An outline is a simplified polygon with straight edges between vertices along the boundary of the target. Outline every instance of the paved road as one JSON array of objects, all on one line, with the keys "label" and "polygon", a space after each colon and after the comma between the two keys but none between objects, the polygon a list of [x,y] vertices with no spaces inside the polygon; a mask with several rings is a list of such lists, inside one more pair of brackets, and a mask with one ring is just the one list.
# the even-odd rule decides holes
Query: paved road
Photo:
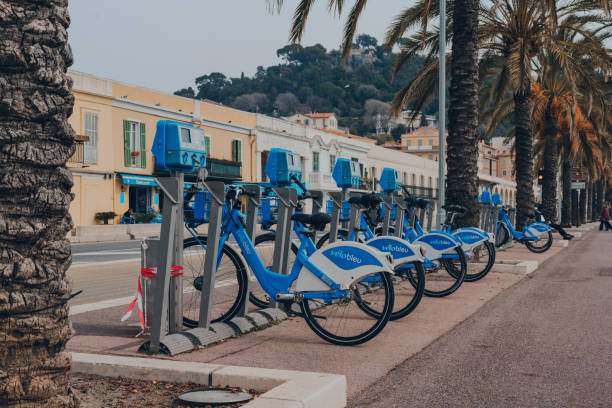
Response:
[{"label": "paved road", "polygon": [[109,242],[96,243],[78,244],[72,244],[73,266],[86,266],[101,265],[122,262],[140,260],[140,241],[133,240],[131,241]]},{"label": "paved road", "polygon": [[598,232],[591,233],[568,249],[567,253],[556,256],[538,270],[532,279],[525,279],[499,296],[470,318],[420,353],[404,362],[382,379],[352,399],[350,407],[386,408],[397,407],[611,407],[612,401],[612,233]]}]

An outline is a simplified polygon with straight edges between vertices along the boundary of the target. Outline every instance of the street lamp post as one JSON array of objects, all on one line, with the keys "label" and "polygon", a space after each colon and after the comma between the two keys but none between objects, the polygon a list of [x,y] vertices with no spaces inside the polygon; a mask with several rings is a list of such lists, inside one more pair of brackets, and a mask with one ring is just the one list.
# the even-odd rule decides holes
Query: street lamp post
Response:
[{"label": "street lamp post", "polygon": [[445,118],[446,114],[445,110],[446,68],[445,64],[446,44],[446,7],[445,0],[440,0],[440,7],[439,50],[439,112],[438,116],[439,128],[439,186],[438,184],[439,192],[438,214],[437,221],[438,225],[442,225],[444,214],[442,207],[445,203]]}]

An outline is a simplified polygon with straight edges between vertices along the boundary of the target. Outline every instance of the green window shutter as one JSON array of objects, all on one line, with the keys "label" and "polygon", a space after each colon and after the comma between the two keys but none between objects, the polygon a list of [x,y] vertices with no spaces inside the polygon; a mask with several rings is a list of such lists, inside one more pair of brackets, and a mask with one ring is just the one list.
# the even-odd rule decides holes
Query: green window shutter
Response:
[{"label": "green window shutter", "polygon": [[241,147],[242,141],[240,140],[235,140],[233,141],[234,145],[234,161],[237,162],[242,162]]},{"label": "green window shutter", "polygon": [[208,157],[212,157],[210,149],[210,136],[206,135],[205,136],[205,146],[206,152]]},{"label": "green window shutter", "polygon": [[141,166],[142,168],[146,168],[146,155],[147,157],[146,150],[146,130],[145,123],[141,123],[140,126],[140,134],[141,150],[140,154],[141,160]]},{"label": "green window shutter", "polygon": [[124,135],[124,164],[126,167],[130,167],[131,163],[130,141],[130,137],[129,130],[130,125],[129,121],[125,120],[123,121]]}]

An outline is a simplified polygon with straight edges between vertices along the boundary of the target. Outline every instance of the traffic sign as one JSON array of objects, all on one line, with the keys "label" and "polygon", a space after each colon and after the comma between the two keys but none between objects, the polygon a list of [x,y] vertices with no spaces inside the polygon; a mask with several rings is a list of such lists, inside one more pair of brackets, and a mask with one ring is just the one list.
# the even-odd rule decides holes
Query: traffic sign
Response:
[{"label": "traffic sign", "polygon": [[584,189],[585,187],[585,182],[572,182],[571,185],[571,189]]}]

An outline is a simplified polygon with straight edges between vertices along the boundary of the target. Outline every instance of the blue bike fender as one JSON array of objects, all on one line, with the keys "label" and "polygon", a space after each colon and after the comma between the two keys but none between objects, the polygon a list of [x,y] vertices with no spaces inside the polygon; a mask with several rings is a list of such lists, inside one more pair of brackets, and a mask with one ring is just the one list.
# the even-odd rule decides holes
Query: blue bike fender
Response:
[{"label": "blue bike fender", "polygon": [[533,236],[538,237],[543,233],[553,230],[547,224],[539,222],[537,222],[530,224],[525,230],[525,234],[529,234]]},{"label": "blue bike fender", "polygon": [[[344,290],[349,289],[353,283],[368,275],[381,272],[393,273],[393,260],[390,254],[381,252],[374,248],[361,243],[346,241],[340,241],[319,249],[308,258],[310,262]],[[301,270],[296,283],[296,291],[300,292],[315,291],[331,291],[330,285],[314,273],[304,266]]]},{"label": "blue bike fender", "polygon": [[417,262],[424,262],[424,257],[420,245],[412,244],[400,238],[392,236],[383,236],[381,237],[376,237],[366,242],[366,245],[373,247],[382,252],[387,252],[391,254],[393,258],[393,267],[396,268],[402,265]]},{"label": "blue bike fender", "polygon": [[416,238],[412,243],[422,246],[425,252],[426,257],[431,260],[435,260],[441,258],[443,254],[454,254],[457,247],[461,246],[461,242],[450,234],[445,232],[435,231],[437,232],[428,232]]},{"label": "blue bike fender", "polygon": [[490,239],[488,235],[483,231],[475,228],[467,227],[451,231],[451,235],[461,241],[463,250],[466,252],[471,250],[475,247]]}]

